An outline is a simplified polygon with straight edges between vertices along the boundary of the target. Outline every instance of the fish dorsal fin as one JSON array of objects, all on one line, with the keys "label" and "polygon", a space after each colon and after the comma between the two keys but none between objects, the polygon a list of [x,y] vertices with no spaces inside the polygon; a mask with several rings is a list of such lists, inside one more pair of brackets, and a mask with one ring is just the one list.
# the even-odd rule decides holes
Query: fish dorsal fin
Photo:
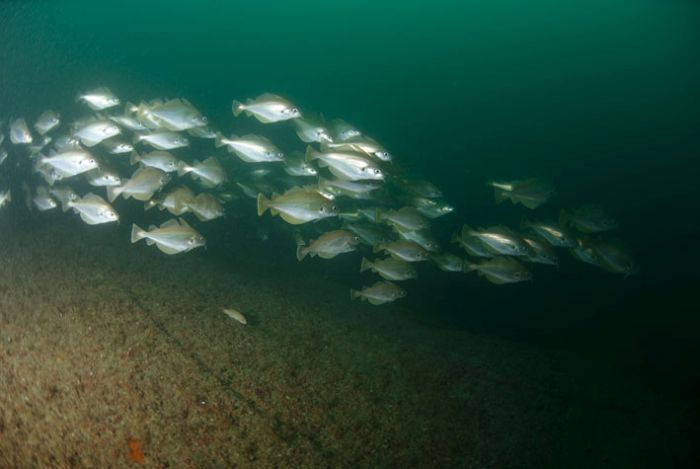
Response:
[{"label": "fish dorsal fin", "polygon": [[272,93],[266,92],[257,97],[254,101],[267,101],[271,100],[280,101],[286,101],[286,100],[278,95]]},{"label": "fish dorsal fin", "polygon": [[87,194],[80,199],[83,201],[93,201],[104,202],[104,199],[103,199],[99,196],[93,193],[89,193]]},{"label": "fish dorsal fin", "polygon": [[220,164],[218,160],[215,156],[211,156],[206,159],[200,163],[200,166],[207,167],[216,167],[216,168],[220,167]]},{"label": "fish dorsal fin", "polygon": [[177,219],[171,219],[161,224],[160,228],[176,227],[181,225],[180,224]]},{"label": "fish dorsal fin", "polygon": [[243,136],[242,135],[241,139],[251,141],[272,144],[272,143],[267,137],[255,134],[247,134]]},{"label": "fish dorsal fin", "polygon": [[178,218],[179,224],[184,227],[191,228],[191,227],[184,218]]}]

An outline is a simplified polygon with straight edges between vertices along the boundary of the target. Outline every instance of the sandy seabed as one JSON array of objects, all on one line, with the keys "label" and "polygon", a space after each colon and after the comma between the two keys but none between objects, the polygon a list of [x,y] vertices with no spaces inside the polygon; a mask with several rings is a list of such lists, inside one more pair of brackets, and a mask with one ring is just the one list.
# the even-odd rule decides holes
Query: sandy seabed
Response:
[{"label": "sandy seabed", "polygon": [[[0,226],[0,468],[86,467],[468,467],[665,467],[686,462],[672,447],[681,437],[680,417],[652,393],[611,366],[490,337],[426,326],[407,301],[384,308],[349,301],[347,286],[284,263],[260,263],[249,249],[232,250],[228,259],[206,249],[179,256],[165,256],[150,246],[128,244],[128,226],[87,227],[56,214],[54,222],[40,226]],[[224,307],[236,308],[248,316],[249,326],[242,326],[222,313]]]}]

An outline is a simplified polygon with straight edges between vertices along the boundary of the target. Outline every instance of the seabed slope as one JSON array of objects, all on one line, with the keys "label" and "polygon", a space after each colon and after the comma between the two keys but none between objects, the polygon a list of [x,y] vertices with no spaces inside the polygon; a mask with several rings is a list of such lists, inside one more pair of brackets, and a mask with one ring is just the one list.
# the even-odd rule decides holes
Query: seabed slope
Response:
[{"label": "seabed slope", "polygon": [[[347,287],[286,264],[260,263],[249,249],[231,250],[231,257],[222,261],[212,249],[169,258],[148,245],[128,246],[127,226],[90,229],[56,214],[55,220],[40,227],[2,224],[0,238],[0,467],[122,467],[139,464],[128,443],[138,442],[146,467],[557,467],[649,467],[684,462],[680,453],[666,450],[683,432],[656,397],[608,366],[493,338],[426,327],[406,303],[382,308],[347,300]],[[240,309],[251,323],[243,327],[220,312],[225,307]]]}]

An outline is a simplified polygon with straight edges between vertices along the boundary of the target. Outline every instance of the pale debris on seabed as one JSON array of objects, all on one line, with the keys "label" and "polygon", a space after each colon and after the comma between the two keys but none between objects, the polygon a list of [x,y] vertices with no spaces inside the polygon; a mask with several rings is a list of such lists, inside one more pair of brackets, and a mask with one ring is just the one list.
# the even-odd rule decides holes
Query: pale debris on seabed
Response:
[{"label": "pale debris on seabed", "polygon": [[244,315],[238,311],[234,309],[230,308],[224,308],[223,311],[227,316],[235,320],[244,325],[246,325],[247,321]]}]

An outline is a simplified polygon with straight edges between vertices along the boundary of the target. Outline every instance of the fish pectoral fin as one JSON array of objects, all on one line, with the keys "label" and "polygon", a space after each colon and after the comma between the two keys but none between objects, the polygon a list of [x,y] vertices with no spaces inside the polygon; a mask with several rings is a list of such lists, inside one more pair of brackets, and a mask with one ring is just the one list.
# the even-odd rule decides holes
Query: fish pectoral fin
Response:
[{"label": "fish pectoral fin", "polygon": [[499,188],[495,187],[494,188],[494,192],[495,204],[499,204],[503,202],[508,199],[508,196],[507,196],[505,191]]}]

